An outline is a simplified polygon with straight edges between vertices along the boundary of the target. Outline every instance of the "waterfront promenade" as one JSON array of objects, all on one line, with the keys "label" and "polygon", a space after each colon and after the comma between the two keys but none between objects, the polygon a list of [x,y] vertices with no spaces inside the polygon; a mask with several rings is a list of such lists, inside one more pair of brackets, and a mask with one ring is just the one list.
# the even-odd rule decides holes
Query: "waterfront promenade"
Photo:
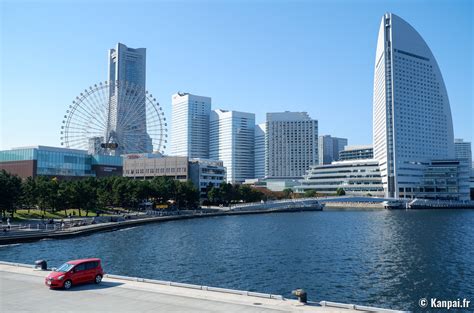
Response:
[{"label": "waterfront promenade", "polygon": [[64,239],[84,235],[88,235],[96,232],[105,231],[110,231],[151,223],[162,222],[195,218],[213,217],[217,216],[274,213],[305,211],[318,211],[322,210],[322,206],[318,206],[318,201],[311,199],[299,199],[297,200],[287,200],[275,201],[264,203],[253,203],[237,206],[230,209],[195,211],[181,211],[176,214],[163,216],[145,215],[135,216],[134,218],[110,222],[97,223],[74,227],[67,227],[62,229],[58,226],[51,225],[51,229],[41,229],[34,226],[23,228],[14,227],[9,231],[0,233],[0,245],[17,243],[32,242],[43,239]]},{"label": "waterfront promenade", "polygon": [[[36,270],[30,267],[0,264],[0,312],[7,312],[231,312],[319,312],[340,313],[361,312],[368,310],[362,310],[321,306],[314,304],[304,305],[295,300],[286,299],[280,296],[253,293],[249,295],[239,294],[235,291],[229,290],[213,291],[197,289],[191,285],[187,287],[167,285],[162,283],[138,281],[125,277],[105,277],[100,285],[93,284],[76,286],[69,290],[51,290],[44,285],[44,278],[49,272]],[[396,311],[384,310],[388,312]]]}]

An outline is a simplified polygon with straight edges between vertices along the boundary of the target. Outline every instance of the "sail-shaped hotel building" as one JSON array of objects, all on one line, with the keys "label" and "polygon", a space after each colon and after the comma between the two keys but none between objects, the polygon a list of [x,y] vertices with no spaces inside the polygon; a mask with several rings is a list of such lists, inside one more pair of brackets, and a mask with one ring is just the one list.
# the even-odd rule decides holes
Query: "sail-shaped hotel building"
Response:
[{"label": "sail-shaped hotel building", "polygon": [[[391,13],[386,13],[382,18],[379,29],[375,60],[373,102],[373,135],[374,157],[379,163],[385,197],[415,197],[430,194],[444,194],[454,199],[464,198],[464,171],[468,171],[454,159],[454,139],[452,118],[448,96],[441,72],[433,54],[427,44],[416,30],[401,18]],[[430,183],[429,178],[435,174],[431,172],[439,173],[439,177],[434,177]]]},{"label": "sail-shaped hotel building", "polygon": [[455,159],[453,126],[450,105],[446,88],[439,67],[431,50],[417,31],[403,19],[391,13],[386,13],[382,18],[379,29],[375,61],[373,95],[373,159],[358,160],[350,158],[327,165],[314,165],[307,172],[297,190],[303,192],[307,190],[314,189],[321,193],[333,194],[341,187],[347,194],[359,196],[372,195],[390,198],[417,198],[447,200],[469,200],[470,196],[469,178],[470,172],[470,165],[467,160]]}]

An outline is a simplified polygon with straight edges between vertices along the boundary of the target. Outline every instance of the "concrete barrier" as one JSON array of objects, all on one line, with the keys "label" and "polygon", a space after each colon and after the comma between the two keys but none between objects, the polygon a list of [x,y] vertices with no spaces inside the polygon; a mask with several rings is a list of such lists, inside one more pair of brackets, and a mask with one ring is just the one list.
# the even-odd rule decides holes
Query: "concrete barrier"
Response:
[{"label": "concrete barrier", "polygon": [[20,263],[8,262],[4,261],[0,261],[0,264],[14,266],[18,267],[33,268],[34,270],[35,266],[33,265],[26,264]]},{"label": "concrete barrier", "polygon": [[[329,307],[345,309],[349,309],[359,311],[372,312],[393,313],[408,313],[411,311],[404,311],[387,309],[374,307],[364,306],[352,304],[347,304],[334,302],[326,301],[322,301],[318,303],[323,307]],[[313,303],[315,302],[311,302],[309,303]]]},{"label": "concrete barrier", "polygon": [[184,283],[175,282],[158,280],[150,279],[135,277],[131,277],[119,275],[111,274],[105,274],[105,277],[119,280],[132,281],[147,283],[163,285],[181,288],[185,288],[199,290],[232,294],[271,299],[282,300],[284,299],[282,295],[276,295],[264,293],[255,292],[239,290],[214,287]]},{"label": "concrete barrier", "polygon": [[177,287],[185,288],[194,289],[202,290],[202,286],[198,285],[184,283],[172,282],[171,281],[170,286]]}]

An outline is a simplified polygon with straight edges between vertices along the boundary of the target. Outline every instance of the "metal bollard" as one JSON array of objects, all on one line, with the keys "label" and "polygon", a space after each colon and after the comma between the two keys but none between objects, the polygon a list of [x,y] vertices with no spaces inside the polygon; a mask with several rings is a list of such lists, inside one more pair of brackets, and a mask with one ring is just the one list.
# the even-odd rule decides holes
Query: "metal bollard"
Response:
[{"label": "metal bollard", "polygon": [[307,303],[307,294],[305,290],[300,288],[297,289],[292,291],[292,294],[297,297],[298,297],[298,301],[301,303]]},{"label": "metal bollard", "polygon": [[36,261],[35,262],[35,269],[38,268],[40,268],[42,270],[47,270],[47,264],[46,260],[38,260]]}]

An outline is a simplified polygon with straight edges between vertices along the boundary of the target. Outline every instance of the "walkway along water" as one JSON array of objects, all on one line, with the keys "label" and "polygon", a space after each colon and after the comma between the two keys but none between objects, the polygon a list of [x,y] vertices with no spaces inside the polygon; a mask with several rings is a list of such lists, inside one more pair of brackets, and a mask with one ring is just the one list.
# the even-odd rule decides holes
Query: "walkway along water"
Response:
[{"label": "walkway along water", "polygon": [[230,209],[210,213],[199,211],[184,211],[176,215],[169,216],[147,217],[121,221],[96,224],[63,229],[54,228],[49,231],[37,230],[33,227],[21,229],[14,232],[3,232],[0,236],[0,245],[29,242],[32,242],[43,239],[64,239],[93,233],[103,231],[111,231],[135,226],[143,224],[195,218],[200,218],[229,215],[256,214],[288,212],[311,211],[320,211],[324,208],[317,200],[311,199],[298,199],[296,200],[287,200],[267,202],[251,203],[232,206]]},{"label": "walkway along water", "polygon": [[[44,278],[48,272],[33,270],[31,265],[16,263],[0,262],[0,285],[12,287],[2,291],[2,303],[0,308],[9,308],[9,312],[51,312],[53,302],[53,311],[71,311],[71,308],[81,308],[81,311],[94,312],[134,312],[158,310],[169,312],[195,311],[248,312],[337,312],[343,313],[358,312],[377,312],[396,313],[401,311],[323,301],[318,303],[310,302],[306,304],[277,295],[180,283],[106,274],[101,285],[89,285],[77,286],[69,291],[53,291],[44,286]],[[16,290],[23,290],[19,294]],[[100,298],[100,301],[93,301]]]}]

